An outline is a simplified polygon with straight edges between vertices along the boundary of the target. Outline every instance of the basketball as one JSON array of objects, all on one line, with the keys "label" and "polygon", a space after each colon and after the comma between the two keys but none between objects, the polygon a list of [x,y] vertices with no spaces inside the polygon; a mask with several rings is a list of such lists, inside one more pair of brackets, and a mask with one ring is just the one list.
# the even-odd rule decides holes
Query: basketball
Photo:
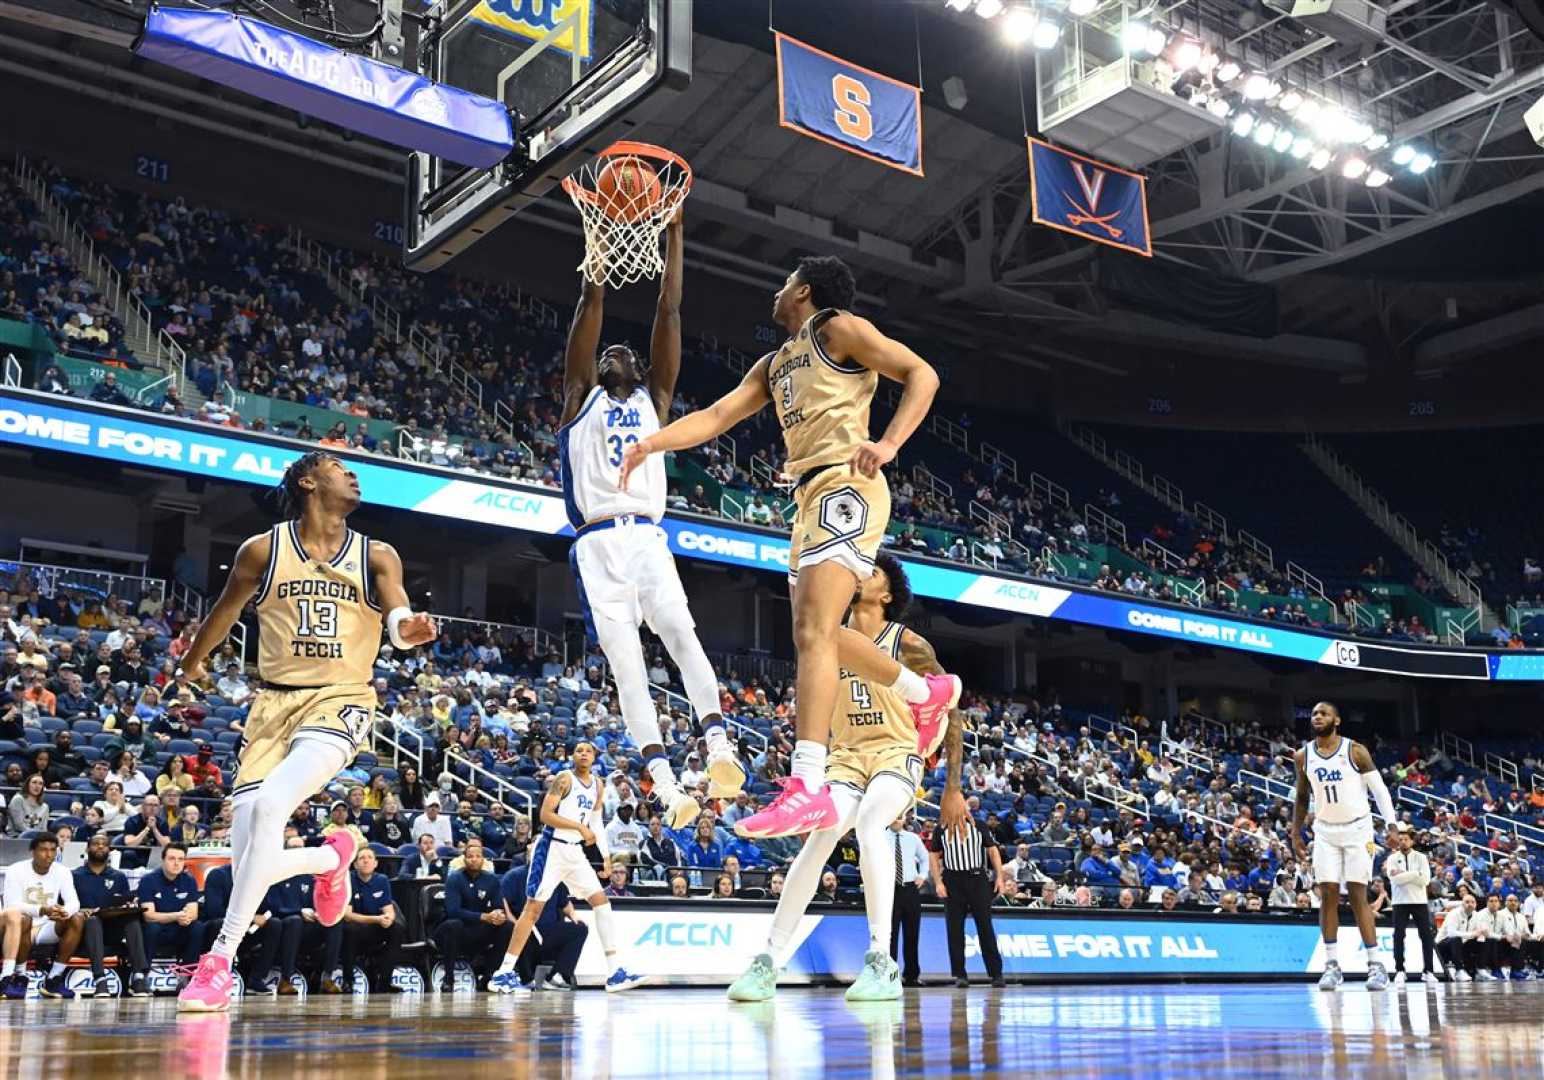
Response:
[{"label": "basketball", "polygon": [[609,161],[597,175],[596,186],[602,210],[613,220],[632,222],[647,216],[660,202],[662,193],[658,174],[654,168],[636,156],[626,156]]}]

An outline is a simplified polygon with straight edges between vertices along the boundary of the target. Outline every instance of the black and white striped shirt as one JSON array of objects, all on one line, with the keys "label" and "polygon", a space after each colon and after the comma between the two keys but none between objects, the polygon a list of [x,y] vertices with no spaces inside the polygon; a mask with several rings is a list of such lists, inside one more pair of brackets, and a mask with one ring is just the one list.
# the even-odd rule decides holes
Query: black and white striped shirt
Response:
[{"label": "black and white striped shirt", "polygon": [[934,828],[930,850],[940,853],[944,869],[948,871],[971,873],[984,872],[990,868],[987,850],[998,846],[977,820],[972,819],[963,839],[941,825]]}]

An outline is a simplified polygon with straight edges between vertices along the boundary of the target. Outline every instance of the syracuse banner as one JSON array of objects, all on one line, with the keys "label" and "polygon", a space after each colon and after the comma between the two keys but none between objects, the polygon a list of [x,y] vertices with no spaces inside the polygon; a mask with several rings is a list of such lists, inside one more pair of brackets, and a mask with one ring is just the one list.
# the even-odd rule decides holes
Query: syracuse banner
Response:
[{"label": "syracuse banner", "polygon": [[777,32],[776,37],[781,125],[871,160],[919,176],[923,176],[920,88],[864,68]]},{"label": "syracuse banner", "polygon": [[1152,251],[1145,201],[1145,177],[1077,154],[1031,137],[1028,141],[1032,192],[1032,221],[1151,258]]}]

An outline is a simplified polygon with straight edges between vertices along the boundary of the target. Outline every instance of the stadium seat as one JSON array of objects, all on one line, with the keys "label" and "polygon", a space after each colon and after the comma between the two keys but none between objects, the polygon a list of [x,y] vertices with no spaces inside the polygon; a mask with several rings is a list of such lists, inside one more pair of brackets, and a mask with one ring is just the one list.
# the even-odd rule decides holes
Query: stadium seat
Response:
[{"label": "stadium seat", "polygon": [[78,737],[83,737],[93,735],[101,731],[103,726],[100,720],[78,719],[73,722],[72,731]]}]

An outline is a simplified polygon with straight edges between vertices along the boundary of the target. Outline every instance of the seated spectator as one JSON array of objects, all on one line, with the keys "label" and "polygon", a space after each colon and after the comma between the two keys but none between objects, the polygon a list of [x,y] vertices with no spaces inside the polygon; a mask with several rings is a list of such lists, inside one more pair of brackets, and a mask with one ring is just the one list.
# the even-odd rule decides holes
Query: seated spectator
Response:
[{"label": "seated spectator", "polygon": [[[246,981],[246,994],[251,995],[272,994],[276,985],[269,981],[269,974],[276,965],[279,952],[281,925],[274,919],[269,904],[272,888],[263,899],[239,947],[234,964]],[[206,875],[200,911],[202,918],[199,924],[205,953],[211,948],[223,927],[233,885],[233,873],[230,864],[211,868]]]},{"label": "seated spectator", "polygon": [[629,872],[627,866],[613,863],[609,880],[604,892],[609,897],[631,897],[636,896],[628,887]]},{"label": "seated spectator", "polygon": [[491,975],[507,947],[514,924],[503,905],[500,880],[485,866],[484,850],[480,841],[474,838],[466,844],[463,867],[450,873],[445,885],[445,918],[435,932],[445,964],[444,992],[452,992],[457,963],[464,958],[483,979]]},{"label": "seated spectator", "polygon": [[734,899],[736,895],[734,880],[728,873],[718,874],[715,880],[713,891],[710,895],[710,899]]},{"label": "seated spectator", "polygon": [[0,958],[0,993],[11,1000],[27,996],[27,978],[23,972],[33,945],[57,945],[54,961],[40,991],[45,998],[72,998],[77,995],[63,983],[68,963],[82,939],[86,918],[81,913],[72,875],[56,860],[60,845],[54,834],[36,834],[29,843],[30,857],[6,867],[3,896],[0,900],[0,938],[13,949]]},{"label": "seated spectator", "polygon": [[451,848],[455,843],[451,819],[442,814],[438,801],[431,801],[426,804],[422,813],[414,819],[410,832],[415,842],[422,836],[427,835],[433,836],[438,846]]},{"label": "seated spectator", "polygon": [[156,778],[156,791],[158,795],[163,795],[170,789],[174,788],[182,792],[191,791],[195,785],[195,779],[187,772],[187,759],[182,755],[172,754]]},{"label": "seated spectator", "polygon": [[378,812],[374,814],[369,826],[367,837],[371,842],[384,844],[395,849],[413,841],[410,824],[401,811],[396,796],[392,794],[387,794]]},{"label": "seated spectator", "polygon": [[416,842],[416,850],[404,859],[397,875],[399,879],[436,880],[444,880],[449,871],[446,860],[437,855],[437,850],[439,846],[433,834],[425,833],[418,836]]},{"label": "seated spectator", "polygon": [[[294,980],[299,971],[301,956],[320,949],[323,953],[319,991],[325,994],[340,994],[341,989],[331,976],[339,962],[343,937],[342,923],[327,928],[322,926],[312,905],[313,875],[301,874],[284,880],[271,887],[263,905],[280,925],[278,962],[279,970],[278,994],[295,993]],[[289,847],[301,846],[298,838],[289,838]]]},{"label": "seated spectator", "polygon": [[44,798],[45,778],[42,774],[32,773],[26,780],[21,790],[14,794],[9,802],[6,823],[6,834],[18,838],[27,832],[46,828],[51,813]]},{"label": "seated spectator", "polygon": [[105,959],[110,953],[125,962],[123,969],[129,973],[127,990],[130,997],[147,997],[146,980],[150,966],[145,952],[139,908],[125,874],[109,865],[110,847],[106,833],[97,833],[88,841],[86,862],[72,873],[85,922],[83,935],[84,947],[91,963],[95,986],[101,986],[105,977]]},{"label": "seated spectator", "polygon": [[187,848],[179,843],[167,843],[162,850],[162,866],[141,879],[137,892],[144,923],[143,933],[147,958],[153,963],[162,948],[171,950],[183,964],[197,963],[203,943],[201,933],[194,925],[198,919],[200,891],[191,874],[185,870]]},{"label": "seated spectator", "polygon": [[673,836],[664,829],[661,818],[656,816],[650,820],[647,834],[640,849],[640,873],[654,881],[664,881],[670,869],[686,865],[685,857]]},{"label": "seated spectator", "polygon": [[213,745],[202,741],[197,744],[197,751],[195,755],[188,755],[183,757],[185,768],[195,785],[202,785],[211,777],[217,786],[223,785],[223,772],[213,758]]},{"label": "seated spectator", "polygon": [[128,804],[124,796],[121,784],[115,780],[109,780],[105,786],[102,798],[94,803],[92,808],[100,814],[99,829],[110,837],[121,834],[134,808]]},{"label": "seated spectator", "polygon": [[342,960],[345,991],[352,991],[356,965],[364,958],[371,990],[378,992],[391,992],[392,974],[397,964],[405,934],[405,927],[399,910],[393,900],[390,883],[384,875],[377,873],[378,859],[370,848],[362,848],[356,857],[353,870],[353,897],[343,923]]},{"label": "seated spectator", "polygon": [[102,378],[93,386],[89,394],[89,399],[95,402],[118,406],[127,407],[133,404],[117,384],[116,374],[109,370],[103,374]]}]

